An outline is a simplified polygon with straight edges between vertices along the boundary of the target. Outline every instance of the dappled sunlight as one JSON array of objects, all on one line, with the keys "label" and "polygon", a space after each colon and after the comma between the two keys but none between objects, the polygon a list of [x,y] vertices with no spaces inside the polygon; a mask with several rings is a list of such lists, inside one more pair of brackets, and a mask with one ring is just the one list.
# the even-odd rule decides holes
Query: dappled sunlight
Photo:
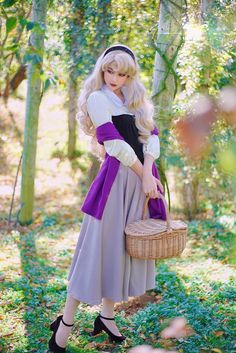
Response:
[{"label": "dappled sunlight", "polygon": [[17,277],[20,277],[22,273],[20,266],[21,263],[18,248],[16,244],[9,243],[8,245],[5,245],[4,249],[5,250],[0,252],[0,265],[1,271],[5,274],[3,275],[5,280],[10,280]]},{"label": "dappled sunlight", "polygon": [[13,191],[13,187],[9,185],[0,185],[0,193],[2,197],[9,196],[11,196]]},{"label": "dappled sunlight", "polygon": [[[81,202],[81,192],[80,181],[87,176],[78,168],[72,168],[71,162],[66,158],[63,159],[52,157],[53,151],[57,149],[64,150],[67,142],[67,113],[63,103],[65,99],[63,93],[50,91],[43,98],[40,110],[39,125],[38,131],[39,137],[37,147],[36,166],[35,189],[35,210],[34,214],[37,219],[38,210],[42,208],[48,212],[52,212],[59,211],[59,208],[76,207],[78,211],[78,217],[82,217],[79,210]],[[10,204],[14,186],[16,169],[19,162],[22,146],[16,141],[13,143],[8,143],[6,153],[7,163],[15,169],[11,174],[5,175],[3,169],[0,174],[0,211],[6,213],[10,211]],[[9,98],[9,110],[14,114],[14,118],[18,128],[23,134],[24,126],[24,112],[25,102],[20,99],[15,99]],[[21,174],[19,174],[15,190],[15,199],[13,208],[13,212],[19,209],[21,181]],[[85,139],[79,143],[85,152],[89,148],[89,139],[79,130],[78,142],[81,138]],[[79,160],[85,164],[89,161],[82,155]],[[10,120],[6,113],[6,119]],[[15,136],[13,140],[17,140]]]},{"label": "dappled sunlight", "polygon": [[71,227],[65,231],[61,231],[61,233],[57,234],[56,238],[47,239],[47,247],[45,247],[45,237],[39,237],[36,241],[37,251],[38,255],[43,257],[47,256],[48,252],[48,248],[50,248],[50,256],[47,260],[51,262],[56,266],[65,267],[63,268],[68,269],[68,265],[71,260],[70,258],[75,248],[79,234],[79,230],[75,230]]},{"label": "dappled sunlight", "polygon": [[203,260],[202,258],[198,261],[193,261],[193,260],[189,263],[182,262],[184,263],[175,264],[174,267],[177,273],[182,276],[191,277],[197,277],[207,281],[217,281],[226,283],[232,279],[236,279],[236,275],[234,267],[227,264],[225,264],[218,260],[210,258]]},{"label": "dappled sunlight", "polygon": [[186,41],[199,41],[203,39],[203,36],[204,34],[200,24],[195,23],[191,22],[187,22],[184,26],[185,34]]}]

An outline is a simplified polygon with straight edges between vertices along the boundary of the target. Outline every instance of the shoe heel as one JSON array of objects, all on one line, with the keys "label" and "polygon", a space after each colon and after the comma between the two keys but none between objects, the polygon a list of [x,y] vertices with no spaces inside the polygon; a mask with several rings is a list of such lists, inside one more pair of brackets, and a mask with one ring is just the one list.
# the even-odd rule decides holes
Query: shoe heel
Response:
[{"label": "shoe heel", "polygon": [[98,329],[96,330],[95,330],[89,334],[92,336],[94,336],[100,333],[101,331],[102,333],[102,329]]},{"label": "shoe heel", "polygon": [[55,331],[56,329],[56,321],[55,321],[51,324],[50,325],[50,329],[51,331]]},{"label": "shoe heel", "polygon": [[94,324],[94,328],[92,333],[91,331],[91,336],[94,336],[100,333],[100,331],[101,333],[103,329],[100,322],[98,318],[96,318]]},{"label": "shoe heel", "polygon": [[62,315],[58,316],[56,320],[50,324],[50,330],[54,332],[55,331],[57,330],[60,324],[61,318],[62,320]]}]

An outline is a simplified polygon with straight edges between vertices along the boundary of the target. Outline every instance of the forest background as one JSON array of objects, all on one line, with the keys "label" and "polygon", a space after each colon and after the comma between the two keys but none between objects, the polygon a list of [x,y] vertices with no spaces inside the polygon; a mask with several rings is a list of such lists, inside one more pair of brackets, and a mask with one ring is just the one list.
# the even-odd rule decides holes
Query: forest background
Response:
[{"label": "forest background", "polygon": [[[1,266],[0,345],[3,352],[45,352],[49,333],[47,324],[63,305],[66,291],[66,276],[78,235],[82,217],[80,207],[86,193],[99,167],[99,162],[90,152],[89,138],[83,134],[76,120],[77,99],[81,84],[92,68],[99,54],[109,45],[119,42],[130,46],[138,58],[142,80],[155,105],[155,120],[160,131],[161,155],[157,162],[173,218],[184,219],[189,227],[187,246],[181,258],[157,261],[157,287],[142,298],[131,300],[131,304],[117,303],[120,324],[128,330],[129,339],[124,347],[110,347],[102,335],[93,343],[87,335],[97,309],[81,304],[74,333],[69,348],[71,352],[90,351],[126,352],[128,348],[145,342],[153,346],[185,352],[234,352],[235,346],[235,268],[235,169],[236,162],[235,123],[235,105],[228,109],[229,115],[217,113],[206,138],[204,148],[198,150],[193,159],[183,147],[178,135],[177,122],[184,119],[197,98],[196,110],[201,112],[208,97],[217,102],[229,86],[234,88],[236,67],[235,60],[235,2],[223,0],[209,1],[165,1],[143,0],[43,1],[5,0],[0,3],[0,190]],[[187,320],[190,334],[180,338],[162,339],[160,334],[171,319],[182,314]],[[199,130],[206,127],[199,118]]]}]

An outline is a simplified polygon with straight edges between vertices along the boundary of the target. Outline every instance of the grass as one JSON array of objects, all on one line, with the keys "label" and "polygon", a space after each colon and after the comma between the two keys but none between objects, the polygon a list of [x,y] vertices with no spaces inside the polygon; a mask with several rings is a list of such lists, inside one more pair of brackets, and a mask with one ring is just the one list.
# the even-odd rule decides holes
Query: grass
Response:
[{"label": "grass", "polygon": [[[83,140],[77,151],[77,159],[69,161],[65,158],[67,131],[66,113],[61,102],[66,98],[52,94],[44,97],[41,108],[35,189],[34,223],[26,227],[8,228],[6,224],[10,204],[15,173],[21,152],[21,145],[17,141],[10,121],[3,134],[7,137],[1,145],[0,186],[0,277],[0,353],[45,353],[50,335],[49,324],[63,309],[66,294],[67,274],[79,233],[82,216],[80,205],[86,191],[86,173],[88,169],[88,156],[84,151]],[[214,214],[205,214],[200,219],[189,222],[188,244],[181,258],[171,259],[156,262],[157,273],[155,290],[151,291],[156,300],[146,303],[141,307],[133,304],[126,311],[122,305],[117,310],[117,323],[121,331],[128,337],[123,345],[110,345],[106,334],[102,333],[92,340],[88,334],[92,329],[94,319],[101,307],[97,306],[91,307],[81,302],[76,316],[76,322],[68,346],[68,353],[91,352],[101,352],[124,353],[137,344],[148,344],[154,347],[161,347],[183,353],[232,353],[236,352],[235,333],[235,300],[236,296],[235,285],[236,272],[232,262],[232,244],[235,238],[235,218],[232,211],[222,208],[223,200],[220,206],[215,205]],[[159,334],[175,316],[185,316],[194,334],[184,338],[163,340]],[[9,102],[9,106],[21,132],[24,127],[24,101],[16,100]],[[16,220],[19,207],[20,182],[18,181],[12,219]]]},{"label": "grass", "polygon": [[[181,258],[157,261],[157,272],[155,293],[162,299],[157,303],[149,303],[142,309],[126,317],[124,311],[117,312],[117,322],[120,328],[128,337],[125,344],[116,346],[109,344],[106,334],[101,334],[92,341],[87,332],[92,330],[93,321],[97,314],[99,306],[90,307],[84,303],[80,303],[76,318],[76,322],[68,347],[68,352],[99,352],[103,351],[118,352],[126,352],[129,348],[139,344],[149,344],[155,347],[161,347],[186,353],[209,352],[218,352],[233,353],[235,349],[235,300],[236,296],[235,285],[235,272],[233,267],[228,261],[227,251],[233,232],[229,228],[225,229],[221,223],[204,221],[190,222],[189,227],[188,245]],[[51,334],[49,330],[49,324],[56,315],[62,310],[66,294],[66,277],[79,231],[80,223],[71,221],[65,225],[60,214],[54,215],[41,215],[42,222],[37,228],[24,232],[14,231],[3,233],[1,240],[1,271],[0,344],[2,353],[45,352],[47,348],[47,342]],[[161,330],[167,326],[170,319],[179,316],[184,316],[195,333],[187,338],[162,340],[160,336]],[[202,237],[203,228],[205,233]]]}]

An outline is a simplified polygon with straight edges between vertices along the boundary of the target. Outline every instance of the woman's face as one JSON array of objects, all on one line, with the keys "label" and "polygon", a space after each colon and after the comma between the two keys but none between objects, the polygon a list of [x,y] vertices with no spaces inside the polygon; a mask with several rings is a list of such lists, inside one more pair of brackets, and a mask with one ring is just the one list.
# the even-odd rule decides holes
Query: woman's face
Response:
[{"label": "woman's face", "polygon": [[115,68],[115,67],[110,65],[104,72],[104,80],[106,85],[114,92],[119,92],[121,87],[124,85],[125,85],[127,78],[128,80],[128,76],[127,74],[119,73]]}]

